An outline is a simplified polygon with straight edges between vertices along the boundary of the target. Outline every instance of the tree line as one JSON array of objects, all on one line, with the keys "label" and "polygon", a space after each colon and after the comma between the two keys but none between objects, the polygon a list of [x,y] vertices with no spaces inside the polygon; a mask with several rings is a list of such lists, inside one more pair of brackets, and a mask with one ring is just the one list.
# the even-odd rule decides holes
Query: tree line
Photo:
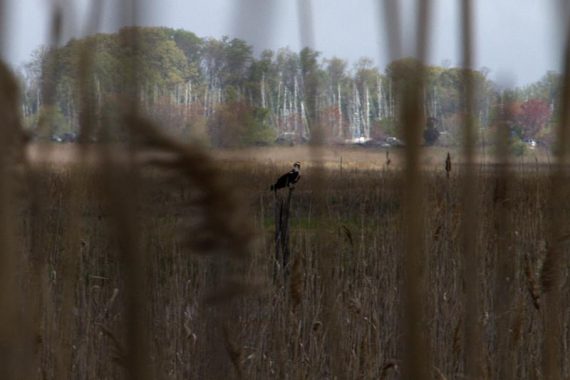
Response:
[{"label": "tree line", "polygon": [[[256,56],[248,42],[234,38],[201,38],[191,32],[178,29],[150,27],[130,27],[113,34],[99,34],[69,41],[64,47],[38,50],[20,74],[24,89],[22,107],[27,127],[37,136],[77,131],[81,118],[80,99],[88,99],[97,122],[96,131],[107,129],[111,136],[120,133],[120,117],[124,96],[137,96],[143,112],[172,132],[216,146],[225,147],[270,144],[283,137],[295,142],[307,141],[318,124],[328,142],[361,142],[399,135],[398,94],[409,86],[415,86],[413,72],[419,68],[419,62],[411,58],[392,61],[383,72],[365,57],[351,66],[345,59],[322,57],[321,53],[309,48],[296,52],[289,49],[265,50]],[[474,115],[481,143],[490,142],[494,129],[507,125],[514,141],[537,140],[550,143],[551,127],[558,115],[561,75],[550,71],[535,84],[510,90],[507,97],[488,77],[488,70],[472,71],[476,91]],[[422,67],[424,74],[424,106],[426,117],[426,143],[434,143],[439,138],[449,144],[459,143],[465,115],[463,100],[463,68],[430,65]],[[137,37],[136,44],[130,43],[133,32]],[[137,86],[132,88],[133,79]]]}]

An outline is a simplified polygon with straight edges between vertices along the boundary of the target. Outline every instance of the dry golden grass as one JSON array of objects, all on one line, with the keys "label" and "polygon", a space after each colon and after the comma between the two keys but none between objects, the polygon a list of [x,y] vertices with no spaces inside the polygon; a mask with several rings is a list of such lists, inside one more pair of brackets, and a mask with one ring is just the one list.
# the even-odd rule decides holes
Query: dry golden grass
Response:
[{"label": "dry golden grass", "polygon": [[[237,166],[258,165],[282,165],[286,168],[295,161],[302,161],[303,168],[319,165],[331,170],[372,169],[404,168],[404,148],[373,148],[354,146],[333,146],[324,148],[316,163],[309,146],[298,145],[291,147],[261,147],[238,149],[214,149],[209,151],[213,159],[219,162]],[[53,167],[70,165],[77,162],[80,155],[80,148],[75,144],[41,143],[34,143],[27,146],[26,153],[32,163],[47,163]],[[465,161],[459,148],[448,147],[426,147],[421,150],[420,163],[423,168],[439,170],[445,167],[446,156],[449,151],[452,163],[462,165]],[[524,156],[512,159],[514,165],[529,168],[536,166],[548,166],[554,162],[549,152],[542,149],[529,151]],[[102,144],[87,145],[84,153],[86,164],[95,165],[99,163]],[[497,158],[490,152],[480,149],[475,158],[476,164],[497,165]],[[109,152],[114,154],[120,159],[126,159],[126,155],[120,144],[110,144]],[[390,164],[386,165],[389,157]]]},{"label": "dry golden grass", "polygon": [[[149,378],[201,378],[332,378],[332,370],[338,378],[387,379],[400,378],[404,367],[401,315],[403,276],[403,245],[401,180],[397,171],[346,169],[340,177],[338,169],[325,171],[321,212],[316,214],[312,169],[306,169],[294,193],[291,212],[291,237],[292,271],[288,284],[273,280],[273,194],[266,189],[285,165],[274,161],[231,164],[225,155],[225,163],[216,169],[236,193],[246,211],[240,223],[253,226],[257,235],[247,260],[223,259],[193,255],[200,247],[183,244],[200,221],[200,195],[191,182],[174,181],[170,174],[149,168],[141,173],[140,202],[137,207],[140,244],[146,250],[144,327],[147,332]],[[70,378],[124,378],[128,343],[125,339],[126,290],[118,240],[109,223],[112,215],[100,197],[100,174],[65,170],[33,172],[46,202],[40,228],[16,237],[20,246],[42,241],[44,292],[36,354],[37,372],[52,379],[57,369],[62,334],[69,334],[70,366],[66,368]],[[475,245],[483,261],[477,274],[482,286],[477,290],[480,314],[476,318],[486,358],[480,365],[486,378],[497,378],[496,347],[498,334],[509,334],[509,359],[517,379],[534,379],[541,359],[544,314],[535,307],[538,270],[547,257],[544,248],[546,197],[550,183],[546,172],[516,172],[504,198],[508,230],[496,229],[495,214],[501,206],[496,200],[496,178],[493,171],[479,171],[476,203],[480,220]],[[465,357],[462,313],[465,301],[460,269],[462,260],[460,237],[462,218],[460,203],[460,176],[454,171],[448,180],[443,167],[428,173],[425,189],[426,214],[423,235],[427,258],[422,266],[427,284],[423,309],[431,367],[436,378],[463,378]],[[79,206],[77,281],[73,292],[70,323],[65,329],[61,324],[62,275],[72,244],[64,229],[70,205],[65,195],[73,175],[79,187],[76,195]],[[509,307],[498,316],[500,302],[493,290],[499,256],[506,254],[514,270]],[[567,347],[560,346],[565,361],[560,369],[563,377],[570,376]],[[320,274],[325,260],[332,280],[327,290]],[[37,223],[30,209],[21,209],[24,224]],[[331,314],[336,322],[335,341],[330,341]],[[570,326],[570,314],[561,315],[565,332]],[[241,276],[249,279],[247,288],[231,279]],[[326,290],[335,296],[325,305],[322,296]],[[568,287],[565,283],[561,293],[568,299]],[[32,258],[26,253],[23,272]],[[563,266],[564,279],[568,274],[568,263]],[[506,324],[508,331],[498,331],[498,326]],[[505,245],[509,247],[508,253],[500,250]]]},{"label": "dry golden grass", "polygon": [[[260,148],[236,151],[202,151],[165,138],[158,129],[139,118],[137,62],[126,58],[120,64],[127,82],[122,84],[125,132],[129,137],[125,144],[82,147],[32,144],[27,153],[31,166],[7,165],[7,149],[0,149],[0,241],[0,378],[187,379],[283,379],[497,378],[538,379],[570,378],[567,343],[570,326],[566,226],[569,211],[564,164],[551,176],[549,154],[541,151],[513,161],[510,173],[493,151],[474,151],[472,104],[474,90],[467,72],[464,79],[466,112],[465,151],[451,150],[451,172],[443,172],[448,148],[418,148],[383,150],[356,148]],[[303,161],[303,179],[295,192],[291,210],[290,243],[292,271],[287,280],[273,280],[273,197],[267,187],[292,161]],[[91,80],[92,48],[79,52],[74,96],[78,99],[80,134],[85,137],[98,128]],[[396,89],[398,121],[407,141],[418,141],[424,122],[421,79],[413,89]],[[10,130],[19,132],[17,99],[10,73],[0,72],[0,105]],[[401,56],[397,1],[385,1],[386,32],[393,57]],[[421,59],[428,55],[430,1],[418,1],[417,56]],[[42,104],[49,107],[56,101],[57,63],[54,55],[42,72]],[[472,59],[471,0],[462,5],[463,65],[469,69]],[[61,43],[64,5],[52,4],[51,43]],[[306,96],[313,145],[320,145],[319,125],[312,111],[316,97]],[[300,8],[302,40],[310,41],[312,19],[309,6]],[[558,140],[563,143],[559,163],[567,163],[568,130],[560,127]],[[94,3],[92,19],[86,30],[96,32],[101,4]],[[136,2],[117,2],[125,7],[125,22],[136,14]],[[125,34],[125,45],[137,51],[137,30]],[[568,126],[568,107],[562,107],[560,126]],[[569,104],[570,86],[563,86],[562,104]],[[303,85],[305,94],[316,94],[309,80]],[[569,79],[570,61],[565,63],[565,82]],[[11,140],[0,139],[4,148],[11,148]],[[257,232],[253,241],[250,226]]]}]

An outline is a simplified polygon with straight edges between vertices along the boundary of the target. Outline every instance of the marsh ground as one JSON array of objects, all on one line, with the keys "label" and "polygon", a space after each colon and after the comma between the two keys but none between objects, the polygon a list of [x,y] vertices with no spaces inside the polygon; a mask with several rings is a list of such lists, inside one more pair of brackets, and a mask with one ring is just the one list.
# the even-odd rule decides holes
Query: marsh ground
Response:
[{"label": "marsh ground", "polygon": [[[295,160],[310,162],[315,158],[307,148],[259,149],[237,152],[228,150],[217,155],[220,177],[239,200],[243,214],[226,216],[255,234],[247,256],[236,258],[203,254],[185,242],[195,234],[195,226],[209,216],[204,214],[194,185],[159,170],[143,171],[137,191],[137,220],[140,257],[145,260],[145,314],[142,318],[149,342],[148,370],[155,379],[223,378],[271,379],[312,379],[328,378],[399,379],[405,348],[402,329],[403,245],[405,236],[402,213],[402,178],[397,164],[385,167],[385,152],[360,149],[328,151],[324,154],[325,171],[318,174],[310,163],[293,194],[291,213],[291,275],[284,279],[281,271],[274,272],[274,197],[267,186]],[[61,170],[34,169],[35,189],[40,189],[40,203],[33,207],[23,203],[19,243],[22,279],[38,277],[26,288],[36,305],[34,365],[43,378],[54,378],[71,371],[71,378],[123,379],[127,331],[124,269],[121,265],[120,246],[112,211],[102,195],[96,169],[75,170],[65,164]],[[539,379],[545,316],[541,303],[540,274],[549,246],[566,244],[549,240],[547,201],[551,187],[548,172],[538,167],[527,171],[515,170],[505,179],[481,166],[477,174],[477,221],[476,241],[479,314],[476,327],[482,341],[480,366],[485,378],[498,378],[506,366],[520,379]],[[425,278],[422,327],[428,338],[427,354],[436,378],[463,378],[465,357],[464,314],[466,291],[462,274],[461,226],[464,220],[461,202],[461,175],[454,170],[448,179],[443,170],[444,152],[437,150],[429,157],[435,169],[425,171],[424,205],[425,209],[422,268]],[[569,378],[570,300],[567,279],[569,267],[564,260],[561,306],[561,375]],[[505,257],[512,280],[500,294],[497,280],[499,259]],[[245,278],[249,286],[221,298],[218,289],[236,277]],[[71,146],[56,149],[57,163],[69,162]],[[72,308],[65,307],[64,291],[72,287]],[[560,204],[558,210],[568,210],[568,204]],[[76,257],[71,271],[69,257]]]}]

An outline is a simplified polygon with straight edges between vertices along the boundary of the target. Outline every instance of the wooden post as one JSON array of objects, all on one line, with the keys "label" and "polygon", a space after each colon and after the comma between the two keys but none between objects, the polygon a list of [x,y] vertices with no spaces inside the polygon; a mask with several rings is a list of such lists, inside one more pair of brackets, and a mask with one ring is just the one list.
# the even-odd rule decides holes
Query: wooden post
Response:
[{"label": "wooden post", "polygon": [[288,276],[289,270],[288,266],[290,257],[289,238],[289,221],[291,200],[294,188],[289,186],[286,200],[282,198],[275,193],[274,201],[275,219],[275,256],[274,271],[273,275],[275,280],[278,271],[282,270],[284,278]]},{"label": "wooden post", "polygon": [[448,151],[447,156],[445,163],[445,169],[447,178],[449,179],[451,170],[451,157],[449,152]]}]

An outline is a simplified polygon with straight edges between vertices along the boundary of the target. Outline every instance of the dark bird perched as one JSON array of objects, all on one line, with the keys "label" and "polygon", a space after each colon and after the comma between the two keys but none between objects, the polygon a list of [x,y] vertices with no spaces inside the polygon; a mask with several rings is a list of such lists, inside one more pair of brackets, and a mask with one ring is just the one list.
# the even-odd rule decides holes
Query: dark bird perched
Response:
[{"label": "dark bird perched", "polygon": [[270,191],[276,191],[282,188],[287,187],[291,187],[298,182],[301,176],[300,171],[300,166],[301,166],[300,162],[295,162],[292,170],[285,174],[280,177],[276,182],[276,183],[270,186]]}]

